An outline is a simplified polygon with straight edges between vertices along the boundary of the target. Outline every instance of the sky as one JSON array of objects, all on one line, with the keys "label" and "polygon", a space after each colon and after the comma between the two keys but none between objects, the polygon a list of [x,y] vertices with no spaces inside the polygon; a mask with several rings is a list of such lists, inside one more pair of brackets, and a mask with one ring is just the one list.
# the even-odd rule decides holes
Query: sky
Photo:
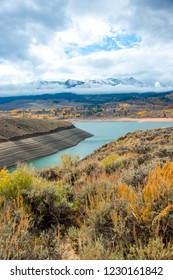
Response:
[{"label": "sky", "polygon": [[120,78],[132,76],[141,81],[159,86],[160,84],[164,86],[173,86],[173,0],[89,0],[85,1],[79,0],[0,0],[0,86],[16,85],[33,81],[44,80],[89,79],[100,79],[110,77],[115,77]]}]

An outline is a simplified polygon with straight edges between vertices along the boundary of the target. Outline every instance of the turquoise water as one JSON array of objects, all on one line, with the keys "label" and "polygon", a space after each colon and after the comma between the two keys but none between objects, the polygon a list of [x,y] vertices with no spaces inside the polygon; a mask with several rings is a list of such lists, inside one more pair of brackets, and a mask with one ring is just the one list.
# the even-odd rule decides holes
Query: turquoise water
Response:
[{"label": "turquoise water", "polygon": [[74,124],[76,127],[85,130],[95,135],[90,138],[88,138],[81,142],[77,145],[73,147],[68,148],[49,156],[44,157],[34,160],[30,161],[29,164],[32,164],[36,168],[41,168],[45,167],[54,166],[61,162],[61,156],[64,154],[79,155],[81,159],[106,143],[110,142],[124,135],[129,132],[132,132],[137,130],[141,130],[173,126],[173,123],[153,122],[152,123],[146,122],[142,123],[132,122],[79,122]]}]

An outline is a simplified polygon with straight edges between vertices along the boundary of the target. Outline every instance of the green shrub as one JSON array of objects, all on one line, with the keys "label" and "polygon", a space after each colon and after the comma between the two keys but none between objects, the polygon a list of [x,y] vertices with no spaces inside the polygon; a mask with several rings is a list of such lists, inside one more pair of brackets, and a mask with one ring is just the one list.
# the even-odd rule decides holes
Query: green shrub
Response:
[{"label": "green shrub", "polygon": [[64,229],[68,228],[70,225],[75,223],[75,215],[77,215],[78,209],[78,205],[73,202],[73,193],[67,188],[57,189],[54,187],[41,188],[37,187],[38,188],[34,188],[28,192],[26,191],[22,193],[24,200],[25,205],[27,205],[32,216],[33,224],[33,228],[41,229],[41,230],[50,228],[52,225],[56,225],[61,224]]},{"label": "green shrub", "polygon": [[112,207],[110,203],[103,202],[99,202],[94,209],[91,209],[89,215],[88,214],[87,224],[89,224],[93,238],[96,236],[96,237],[103,236],[104,239],[111,239],[113,236],[113,223],[111,217],[111,209]]},{"label": "green shrub", "polygon": [[83,260],[114,260],[114,259],[118,260],[122,260],[123,258],[123,256],[120,250],[115,249],[112,247],[105,246],[104,242],[103,242],[102,238],[101,238],[94,242],[89,241],[86,245],[83,246],[81,251],[79,253],[80,259]]},{"label": "green shrub", "polygon": [[24,166],[24,168],[19,170],[15,170],[13,173],[9,173],[8,170],[3,169],[3,170],[0,171],[0,196],[4,198],[4,199],[8,199],[15,198],[20,195],[23,190],[25,190],[30,189],[32,185],[33,177],[32,175],[28,173],[27,169]]},{"label": "green shrub", "polygon": [[0,259],[5,260],[28,260],[35,259],[39,260],[46,259],[61,259],[62,257],[61,242],[58,230],[50,229],[46,232],[41,232],[40,234],[34,235],[30,230],[30,223],[32,223],[31,217],[26,213],[22,198],[18,197],[16,200],[10,201],[7,206],[0,210]]},{"label": "green shrub", "polygon": [[38,172],[38,175],[43,178],[49,181],[52,181],[61,180],[62,174],[61,169],[59,168],[45,168],[47,169],[43,169]]},{"label": "green shrub", "polygon": [[77,164],[78,160],[79,162],[79,157],[78,155],[74,156],[67,154],[63,154],[61,158],[61,163],[62,169],[67,170],[69,170],[73,165]]},{"label": "green shrub", "polygon": [[173,253],[172,244],[170,243],[169,242],[166,246],[161,237],[157,237],[156,239],[152,238],[151,237],[148,241],[148,244],[144,246],[140,241],[140,244],[138,245],[132,246],[131,245],[129,254],[127,255],[127,259],[132,260],[169,260],[173,259]]}]

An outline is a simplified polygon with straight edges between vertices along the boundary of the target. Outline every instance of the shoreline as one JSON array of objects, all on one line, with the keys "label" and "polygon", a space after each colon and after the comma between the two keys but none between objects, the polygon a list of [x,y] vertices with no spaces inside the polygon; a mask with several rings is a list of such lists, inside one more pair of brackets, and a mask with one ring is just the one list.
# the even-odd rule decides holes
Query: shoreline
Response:
[{"label": "shoreline", "polygon": [[81,129],[74,127],[74,128],[63,130],[53,133],[40,136],[32,137],[25,139],[0,143],[0,169],[5,168],[3,167],[9,168],[14,166],[18,163],[25,163],[31,160],[43,157],[48,156],[64,149],[77,145],[81,141],[87,138],[92,136],[92,134],[85,131]]},{"label": "shoreline", "polygon": [[83,122],[136,122],[140,123],[147,122],[173,122],[173,118],[102,118],[104,119],[99,118],[95,118],[91,119],[83,118],[84,119],[80,118],[82,119],[67,119],[67,121],[71,121],[74,125],[74,123]]},{"label": "shoreline", "polygon": [[[2,169],[5,165],[7,168],[15,166],[17,162],[23,163],[35,159],[47,156],[55,153],[66,148],[74,146],[84,139],[93,136],[89,133],[72,125],[69,129],[65,129],[47,134],[48,133],[44,134],[25,138],[26,139],[16,139],[12,141],[6,141],[0,143],[0,169]],[[72,124],[83,122],[136,122],[141,123],[148,122],[165,122],[173,124],[173,118],[145,118],[141,119],[125,118],[102,118],[84,119],[72,119],[70,120]]]}]

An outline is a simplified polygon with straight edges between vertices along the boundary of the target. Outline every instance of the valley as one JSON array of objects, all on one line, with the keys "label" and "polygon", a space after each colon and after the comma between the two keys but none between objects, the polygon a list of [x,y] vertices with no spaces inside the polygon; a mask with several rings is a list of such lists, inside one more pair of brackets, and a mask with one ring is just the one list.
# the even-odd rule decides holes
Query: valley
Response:
[{"label": "valley", "polygon": [[136,119],[147,118],[173,118],[173,94],[171,90],[170,92],[158,93],[141,93],[119,94],[92,94],[86,95],[70,93],[45,94],[41,95],[6,97],[0,97],[0,115],[5,116],[10,115],[16,117],[22,117],[26,118],[30,117],[44,119],[58,119],[62,120],[69,119],[86,119],[123,118],[132,118]]}]

